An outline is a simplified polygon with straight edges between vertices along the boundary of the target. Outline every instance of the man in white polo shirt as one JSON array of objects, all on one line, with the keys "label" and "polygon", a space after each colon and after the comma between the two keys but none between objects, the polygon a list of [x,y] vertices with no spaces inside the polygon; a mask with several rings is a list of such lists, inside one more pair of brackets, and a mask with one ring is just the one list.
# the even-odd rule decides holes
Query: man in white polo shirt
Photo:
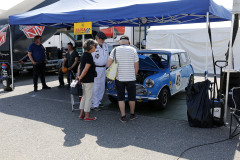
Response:
[{"label": "man in white polo shirt", "polygon": [[[115,84],[116,82],[117,94],[118,102],[121,113],[121,116],[120,121],[124,123],[128,121],[127,120],[125,113],[125,87],[127,90],[128,94],[128,98],[130,109],[130,115],[129,119],[132,120],[136,118],[138,118],[137,117],[134,112],[135,111],[136,91],[136,76],[138,72],[139,66],[139,60],[138,55],[136,49],[130,46],[129,40],[128,36],[122,36],[119,42],[120,46],[117,47],[113,49],[109,57],[107,65],[109,67],[113,62],[114,56],[116,56],[116,61],[118,62],[118,70],[116,79]],[[116,55],[113,53],[116,48]]]}]

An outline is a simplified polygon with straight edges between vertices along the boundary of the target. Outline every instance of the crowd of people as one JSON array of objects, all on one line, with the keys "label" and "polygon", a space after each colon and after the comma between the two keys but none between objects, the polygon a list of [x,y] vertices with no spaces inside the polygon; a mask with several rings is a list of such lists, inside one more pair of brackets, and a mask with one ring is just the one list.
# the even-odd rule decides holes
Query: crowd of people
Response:
[{"label": "crowd of people", "polygon": [[[78,66],[79,57],[78,54],[74,49],[72,43],[68,43],[68,51],[66,54],[62,64],[62,67],[59,71],[59,89],[64,87],[63,68],[67,68],[67,88],[70,88],[71,79],[77,75],[78,82],[82,84],[82,88],[83,92],[82,97],[79,108],[80,108],[80,113],[79,118],[85,121],[92,121],[98,118],[89,115],[91,110],[99,111],[103,105],[101,102],[103,98],[105,90],[105,79],[106,81],[105,72],[106,70],[113,62],[115,58],[118,64],[118,69],[115,83],[116,83],[117,94],[118,104],[120,109],[121,115],[119,119],[122,123],[126,123],[128,119],[131,120],[138,118],[135,113],[136,89],[136,76],[138,72],[139,66],[139,61],[136,49],[130,46],[129,37],[127,36],[122,36],[119,41],[119,46],[114,48],[109,55],[108,47],[105,41],[107,38],[105,34],[101,31],[96,34],[96,40],[90,39],[86,40],[83,44],[84,52],[81,56],[80,63]],[[33,71],[34,91],[37,92],[38,90],[38,76],[40,76],[43,88],[44,89],[52,89],[46,85],[45,78],[45,67],[47,60],[44,47],[41,43],[41,36],[35,36],[34,41],[29,47],[28,51],[28,55],[33,65]],[[125,107],[125,88],[128,93],[128,98],[130,109],[130,116],[126,118]]]}]

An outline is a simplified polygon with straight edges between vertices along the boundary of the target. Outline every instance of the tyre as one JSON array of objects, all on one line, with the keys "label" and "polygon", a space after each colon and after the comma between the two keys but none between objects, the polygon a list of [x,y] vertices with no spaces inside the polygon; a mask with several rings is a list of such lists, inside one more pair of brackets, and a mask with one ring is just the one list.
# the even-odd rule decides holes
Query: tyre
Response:
[{"label": "tyre", "polygon": [[108,97],[110,101],[110,102],[115,103],[119,102],[117,100],[117,98],[112,97],[114,96],[108,95]]},{"label": "tyre", "polygon": [[168,103],[169,97],[170,94],[168,89],[167,88],[163,88],[160,93],[158,97],[158,101],[157,99],[154,103],[154,108],[161,110],[162,110],[166,108]]},{"label": "tyre", "polygon": [[193,85],[194,83],[194,76],[192,74],[189,79],[189,85]]}]

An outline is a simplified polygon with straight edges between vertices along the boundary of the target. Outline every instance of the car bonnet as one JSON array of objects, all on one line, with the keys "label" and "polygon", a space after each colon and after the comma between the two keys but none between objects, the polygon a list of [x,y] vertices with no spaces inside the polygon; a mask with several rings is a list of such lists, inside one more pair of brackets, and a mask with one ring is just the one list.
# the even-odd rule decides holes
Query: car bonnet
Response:
[{"label": "car bonnet", "polygon": [[143,70],[154,71],[159,71],[160,69],[156,64],[150,57],[142,55],[138,55],[139,57],[139,70]]}]

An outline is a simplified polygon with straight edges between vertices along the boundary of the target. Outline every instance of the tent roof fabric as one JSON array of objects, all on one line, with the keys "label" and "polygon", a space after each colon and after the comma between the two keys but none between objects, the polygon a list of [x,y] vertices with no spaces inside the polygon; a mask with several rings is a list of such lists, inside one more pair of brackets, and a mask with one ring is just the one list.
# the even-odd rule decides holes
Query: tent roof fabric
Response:
[{"label": "tent roof fabric", "polygon": [[206,12],[209,12],[210,16],[209,17],[211,22],[231,20],[232,15],[230,11],[214,2],[214,0],[147,0],[123,0],[119,1],[105,0],[61,0],[57,2],[45,7],[24,13],[15,15],[9,17],[9,23],[12,25],[40,25],[60,27],[66,27],[73,26],[73,23],[80,22],[86,22],[90,21],[93,22],[93,26],[139,26],[139,18],[143,17],[147,17],[147,23],[141,26],[165,25],[176,24],[193,23],[206,22]]}]

